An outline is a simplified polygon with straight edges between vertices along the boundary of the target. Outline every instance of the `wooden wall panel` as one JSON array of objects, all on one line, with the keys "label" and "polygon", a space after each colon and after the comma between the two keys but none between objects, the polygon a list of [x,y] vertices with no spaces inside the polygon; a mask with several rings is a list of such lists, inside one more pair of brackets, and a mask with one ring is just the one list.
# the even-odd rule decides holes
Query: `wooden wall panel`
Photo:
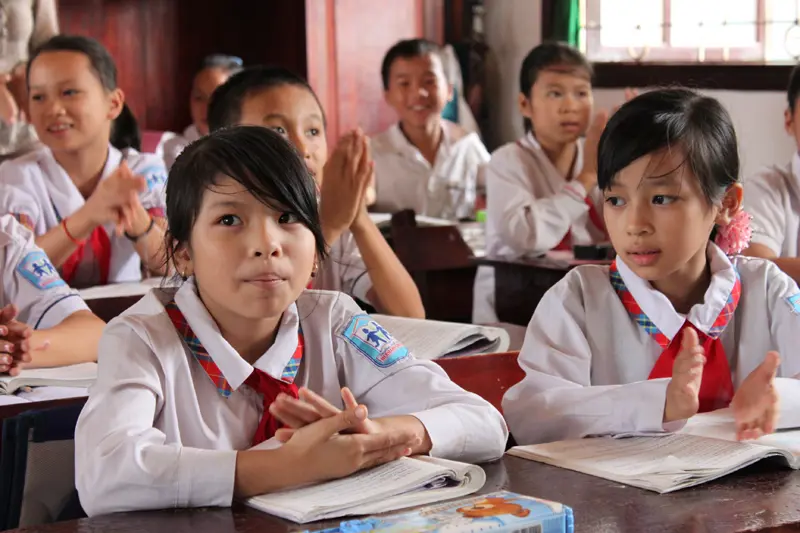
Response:
[{"label": "wooden wall panel", "polygon": [[59,0],[59,13],[62,33],[83,34],[99,39],[114,56],[118,66],[120,86],[126,93],[128,102],[143,128],[180,131],[189,123],[188,97],[192,78],[203,57],[212,53],[226,53],[240,56],[249,64],[265,63],[282,65],[301,74],[306,74],[305,8],[303,1],[262,0]]}]

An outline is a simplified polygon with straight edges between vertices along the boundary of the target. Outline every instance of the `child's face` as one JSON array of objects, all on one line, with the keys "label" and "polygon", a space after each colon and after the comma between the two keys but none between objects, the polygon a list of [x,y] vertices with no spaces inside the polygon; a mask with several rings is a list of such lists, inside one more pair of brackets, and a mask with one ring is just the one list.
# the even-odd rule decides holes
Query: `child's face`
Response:
[{"label": "child's face", "polygon": [[785,129],[787,133],[793,137],[796,143],[798,151],[800,151],[800,101],[796,101],[795,105],[794,112],[787,108],[785,112]]},{"label": "child's face", "polygon": [[268,127],[285,136],[297,149],[304,159],[311,174],[319,181],[328,153],[324,127],[323,113],[314,96],[304,87],[286,84],[255,93],[245,98],[242,105],[240,125],[254,125]]},{"label": "child's face", "polygon": [[452,96],[452,89],[446,79],[440,57],[436,54],[426,54],[421,56],[406,58],[397,58],[390,67],[388,88],[385,92],[385,100],[396,112],[401,123],[409,127],[424,127],[433,121],[438,123],[443,109]]},{"label": "child's face", "polygon": [[200,211],[192,230],[189,248],[182,248],[178,253],[178,260],[186,264],[178,265],[179,271],[184,269],[195,276],[201,298],[208,309],[218,322],[232,317],[251,320],[279,317],[300,294],[309,281],[315,258],[315,240],[311,231],[297,220],[294,214],[266,206],[232,178],[224,177],[212,188],[205,191]]},{"label": "child's face", "polygon": [[55,152],[79,150],[97,142],[108,142],[112,120],[119,116],[125,98],[120,90],[106,91],[91,66],[89,58],[82,53],[69,51],[44,52],[36,58],[31,66],[29,76],[29,110],[31,120],[41,141]]},{"label": "child's face", "polygon": [[638,276],[654,283],[676,276],[697,271],[704,263],[708,238],[720,214],[720,207],[711,204],[706,200],[698,180],[684,161],[683,150],[661,150],[637,159],[619,173],[611,188],[605,192],[604,217],[612,244],[620,257]]},{"label": "child's face", "polygon": [[215,89],[226,81],[229,76],[228,72],[219,68],[205,68],[196,74],[193,83],[190,99],[190,108],[193,123],[201,135],[207,135],[209,131],[207,117],[208,103]]},{"label": "child's face", "polygon": [[593,103],[591,84],[587,76],[581,71],[569,70],[558,70],[554,68],[540,71],[529,95],[520,94],[519,101],[521,114],[532,122],[535,136],[544,145],[561,145],[574,142],[586,132],[591,114]]}]

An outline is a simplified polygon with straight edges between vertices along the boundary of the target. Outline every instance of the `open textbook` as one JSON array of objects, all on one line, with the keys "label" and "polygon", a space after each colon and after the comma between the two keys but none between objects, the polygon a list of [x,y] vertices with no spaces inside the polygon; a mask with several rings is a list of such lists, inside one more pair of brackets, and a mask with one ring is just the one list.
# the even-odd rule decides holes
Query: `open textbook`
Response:
[{"label": "open textbook", "polygon": [[27,387],[50,386],[84,388],[91,386],[97,378],[97,363],[82,363],[74,365],[53,368],[23,369],[20,374],[14,377],[8,375],[0,377],[0,394],[12,394],[18,390]]},{"label": "open textbook", "polygon": [[729,409],[694,416],[678,433],[649,436],[624,436],[578,439],[512,448],[507,454],[572,470],[661,493],[666,493],[698,485],[724,476],[768,457],[776,457],[791,468],[800,470],[800,430],[780,431],[756,440],[740,442],[735,440],[733,417]]},{"label": "open textbook", "polygon": [[478,466],[424,456],[410,458],[404,458],[336,480],[254,497],[245,500],[246,504],[261,511],[300,523],[346,516],[374,514],[427,504],[468,495],[480,490],[486,481],[485,472]]},{"label": "open textbook", "polygon": [[87,300],[115,298],[138,296],[143,296],[150,292],[151,289],[161,287],[163,282],[163,278],[159,276],[145,279],[138,282],[118,283],[92,287],[80,290],[79,293],[82,299]]},{"label": "open textbook", "polygon": [[401,342],[419,359],[431,360],[447,356],[477,355],[483,353],[493,353],[508,351],[510,340],[508,332],[501,328],[495,327],[455,323],[381,315],[376,314],[372,317],[394,337]]}]

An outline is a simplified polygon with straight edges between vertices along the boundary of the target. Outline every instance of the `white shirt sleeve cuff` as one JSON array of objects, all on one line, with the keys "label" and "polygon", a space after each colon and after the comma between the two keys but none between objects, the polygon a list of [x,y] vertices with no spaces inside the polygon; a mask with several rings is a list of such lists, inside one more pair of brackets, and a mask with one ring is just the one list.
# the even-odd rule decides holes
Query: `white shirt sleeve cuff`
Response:
[{"label": "white shirt sleeve cuff", "polygon": [[787,429],[800,428],[800,379],[794,378],[783,378],[779,377],[774,379],[774,385],[779,397],[780,405],[779,417],[776,429]]},{"label": "white shirt sleeve cuff", "polygon": [[767,247],[774,253],[779,257],[781,256],[781,247],[779,243],[773,238],[767,235],[759,233],[753,232],[751,239],[751,244],[759,244]]},{"label": "white shirt sleeve cuff", "polygon": [[206,450],[187,447],[182,447],[178,459],[179,483],[179,497],[175,507],[201,507],[208,506],[227,507],[231,505],[233,499],[237,451],[233,450]]},{"label": "white shirt sleeve cuff", "polygon": [[371,302],[368,297],[368,293],[372,286],[370,275],[365,271],[358,276],[352,288],[352,292],[351,296],[369,304],[374,306],[375,302]]},{"label": "white shirt sleeve cuff", "polygon": [[89,310],[89,308],[77,292],[70,294],[66,294],[55,300],[46,307],[40,316],[31,316],[28,325],[38,330],[51,328],[59,324],[69,316],[78,311]]},{"label": "white shirt sleeve cuff", "polygon": [[[667,387],[670,381],[669,377],[644,381],[640,384],[635,393],[635,399],[632,406],[633,410],[632,414],[635,419],[634,425],[639,432],[651,432],[656,433],[668,431],[674,431],[672,424],[669,424],[669,430],[663,422]],[[681,425],[676,429],[680,429]]]},{"label": "white shirt sleeve cuff", "polygon": [[439,407],[411,414],[421,421],[431,439],[432,447],[430,451],[430,456],[444,458],[452,458],[462,456],[467,446],[466,440],[468,432],[457,415],[445,407]]}]

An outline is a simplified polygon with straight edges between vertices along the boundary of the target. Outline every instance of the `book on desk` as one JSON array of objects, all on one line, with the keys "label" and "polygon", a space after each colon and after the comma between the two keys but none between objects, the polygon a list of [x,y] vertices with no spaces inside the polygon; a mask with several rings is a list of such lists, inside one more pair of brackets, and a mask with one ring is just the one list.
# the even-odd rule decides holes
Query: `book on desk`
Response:
[{"label": "book on desk", "polygon": [[16,376],[3,375],[0,379],[0,395],[9,395],[28,387],[38,387],[51,386],[77,388],[85,389],[91,386],[97,378],[97,364],[90,362],[66,366],[50,368],[24,369]]}]

